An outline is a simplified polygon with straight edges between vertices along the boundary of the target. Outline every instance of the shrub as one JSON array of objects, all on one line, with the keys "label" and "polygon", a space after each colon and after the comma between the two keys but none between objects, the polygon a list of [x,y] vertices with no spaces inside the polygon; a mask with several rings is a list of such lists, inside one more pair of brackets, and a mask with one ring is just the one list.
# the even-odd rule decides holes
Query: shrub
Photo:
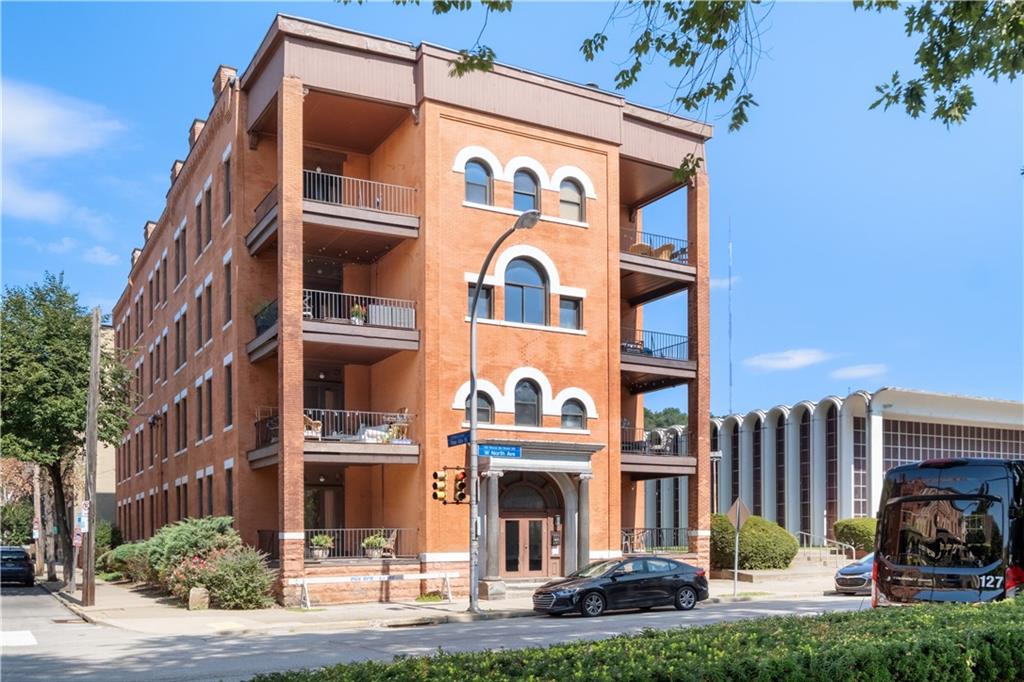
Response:
[{"label": "shrub", "polygon": [[[788,567],[798,551],[798,544],[795,538],[775,523],[758,516],[750,516],[740,531],[740,545],[739,568],[749,570],[783,569]],[[712,515],[711,526],[711,565],[715,568],[732,569],[735,538],[733,525],[725,515]]]},{"label": "shrub", "polygon": [[96,550],[96,556],[101,557],[105,552],[115,548],[123,543],[123,539],[119,528],[106,520],[97,522],[95,534]]},{"label": "shrub", "polygon": [[806,680],[822,682],[853,682],[861,680],[970,680],[989,682],[1024,679],[1024,600],[1019,599],[977,606],[940,604],[807,616],[776,617],[699,627],[669,629],[594,641],[582,641],[548,647],[434,655],[430,657],[408,657],[385,663],[369,661],[331,666],[327,668],[261,675],[254,679],[263,682],[341,682],[351,680],[520,680],[585,680],[596,682],[616,680]]},{"label": "shrub", "polygon": [[213,553],[207,562],[203,577],[203,583],[210,593],[211,603],[218,608],[229,609],[253,609],[269,607],[272,602],[271,592],[274,581],[274,574],[267,566],[264,555],[251,547],[241,547]]},{"label": "shrub", "polygon": [[216,549],[229,549],[241,547],[241,538],[232,526],[232,517],[205,517],[203,518],[189,518],[162,527],[147,541],[148,549],[148,559],[154,574],[161,580],[185,558],[195,556],[205,556]]},{"label": "shrub", "polygon": [[97,564],[97,568],[105,572],[115,572],[120,573],[129,580],[136,582],[154,582],[154,578],[148,562],[146,542],[138,542],[134,543],[123,544],[99,557]]},{"label": "shrub", "polygon": [[833,527],[834,536],[837,541],[851,545],[856,549],[862,551],[869,551],[873,549],[876,530],[876,518],[852,518],[837,521]]},{"label": "shrub", "polygon": [[[164,576],[163,584],[170,594],[178,599],[188,602],[190,589],[205,584],[205,579],[208,573],[208,557],[193,555],[182,560]],[[216,550],[212,555],[223,550]]]},{"label": "shrub", "polygon": [[31,499],[24,498],[18,501],[5,505],[0,510],[0,544],[9,545],[25,545],[32,542],[32,530],[34,515],[33,505]]}]

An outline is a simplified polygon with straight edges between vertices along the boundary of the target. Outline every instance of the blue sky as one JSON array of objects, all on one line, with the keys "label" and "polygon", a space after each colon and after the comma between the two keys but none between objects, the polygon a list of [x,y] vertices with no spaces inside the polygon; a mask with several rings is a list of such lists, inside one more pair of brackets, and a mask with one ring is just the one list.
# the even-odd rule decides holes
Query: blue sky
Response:
[{"label": "blue sky", "polygon": [[[904,36],[900,15],[854,12],[848,3],[775,5],[766,24],[761,61],[751,87],[759,104],[742,132],[729,134],[726,120],[712,119],[717,131],[707,150],[712,196],[712,411],[721,415],[729,410],[726,276],[729,225],[733,241],[733,408],[737,411],[887,385],[1021,400],[1024,392],[1024,244],[1022,240],[1022,83],[976,83],[978,106],[966,124],[952,129],[895,111],[868,111],[874,87],[897,68],[910,74],[915,44]],[[471,46],[482,24],[480,12],[434,18],[426,8],[321,4],[2,4],[3,143],[3,284],[37,281],[44,270],[63,271],[84,302],[110,308],[123,287],[130,249],[140,243],[143,223],[160,215],[172,160],[186,155],[188,124],[210,110],[210,79],[219,62],[244,68],[277,10],[413,42],[427,41],[455,47]],[[608,88],[625,52],[627,25],[613,26],[609,57],[588,65],[577,52],[580,40],[602,27],[610,4],[516,4],[512,14],[492,17],[484,38],[504,62]],[[669,99],[670,72],[654,65],[625,96],[644,105],[661,106]],[[682,196],[673,196],[647,211],[647,230],[673,235],[684,231]],[[685,332],[684,305],[678,296],[650,305],[647,328]],[[656,408],[684,401],[683,388],[652,394],[647,403]]]}]

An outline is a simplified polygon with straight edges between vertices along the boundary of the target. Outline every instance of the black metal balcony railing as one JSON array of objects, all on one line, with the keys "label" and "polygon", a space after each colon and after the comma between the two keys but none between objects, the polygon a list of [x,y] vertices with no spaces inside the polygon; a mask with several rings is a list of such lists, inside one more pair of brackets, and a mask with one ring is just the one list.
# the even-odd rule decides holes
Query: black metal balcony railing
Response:
[{"label": "black metal balcony railing", "polygon": [[413,444],[407,433],[414,417],[405,411],[395,412],[376,412],[311,408],[305,408],[303,412],[304,416],[304,433],[307,440],[333,441],[367,443]]},{"label": "black metal balcony railing", "polygon": [[621,438],[621,453],[626,454],[680,456],[685,455],[687,451],[686,435],[667,430],[648,430],[629,427],[623,427]]},{"label": "black metal balcony railing", "polygon": [[680,264],[687,264],[688,260],[687,241],[679,239],[626,228],[620,228],[620,248],[622,252],[665,260]]},{"label": "black metal balcony railing", "polygon": [[622,540],[622,551],[627,554],[640,553],[684,553],[688,551],[688,529],[672,527],[626,528],[621,530]]},{"label": "black metal balcony railing", "polygon": [[354,324],[406,329],[416,329],[416,307],[414,301],[315,290],[303,289],[303,315],[305,319],[344,321]]},{"label": "black metal balcony railing", "polygon": [[343,206],[368,209],[387,213],[411,216],[415,216],[415,189],[407,187],[338,175],[311,170],[303,170],[303,195],[305,199]]},{"label": "black metal balcony railing", "polygon": [[256,331],[256,335],[258,336],[272,327],[278,320],[278,302],[276,299],[266,304],[255,313],[254,318]]},{"label": "black metal balcony railing", "polygon": [[[393,412],[377,412],[304,408],[303,413],[303,426],[305,439],[314,441],[343,442],[373,444],[414,444],[409,438],[408,431],[414,417],[405,411]],[[279,417],[277,408],[260,408],[255,423],[256,448],[263,447],[279,440]]]},{"label": "black metal balcony railing", "polygon": [[688,360],[688,350],[687,337],[680,335],[668,333],[628,328],[621,328],[621,351],[625,353],[674,360]]},{"label": "black metal balcony railing", "polygon": [[259,203],[254,210],[254,222],[259,223],[277,203],[277,187],[275,184]]}]

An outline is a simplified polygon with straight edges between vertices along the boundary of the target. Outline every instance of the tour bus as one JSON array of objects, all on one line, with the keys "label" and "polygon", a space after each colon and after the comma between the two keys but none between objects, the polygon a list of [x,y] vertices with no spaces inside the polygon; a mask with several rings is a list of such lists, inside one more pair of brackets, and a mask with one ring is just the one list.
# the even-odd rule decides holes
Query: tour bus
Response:
[{"label": "tour bus", "polygon": [[989,459],[942,459],[894,467],[885,475],[878,514],[873,571],[873,606],[908,604],[919,602],[982,602],[1024,595],[1024,462]]}]

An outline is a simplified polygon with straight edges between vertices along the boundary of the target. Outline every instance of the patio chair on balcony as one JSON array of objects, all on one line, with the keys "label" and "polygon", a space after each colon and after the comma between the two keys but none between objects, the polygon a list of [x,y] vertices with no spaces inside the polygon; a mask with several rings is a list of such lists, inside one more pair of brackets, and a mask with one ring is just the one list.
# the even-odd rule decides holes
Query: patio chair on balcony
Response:
[{"label": "patio chair on balcony", "polygon": [[314,420],[308,416],[304,415],[304,434],[305,438],[312,438],[318,440],[322,440],[322,421]]},{"label": "patio chair on balcony", "polygon": [[394,558],[396,554],[396,545],[398,533],[398,529],[393,529],[387,536],[382,547],[382,557],[387,558]]},{"label": "patio chair on balcony", "polygon": [[303,301],[303,319],[313,319],[314,315],[313,314],[312,295],[307,293],[308,294],[304,294]]},{"label": "patio chair on balcony", "polygon": [[628,251],[632,254],[645,256],[649,256],[653,255],[653,251],[650,245],[642,242],[637,242],[630,247]]},{"label": "patio chair on balcony", "polygon": [[665,244],[653,250],[653,256],[660,259],[667,260],[671,259],[674,249],[673,244]]}]

